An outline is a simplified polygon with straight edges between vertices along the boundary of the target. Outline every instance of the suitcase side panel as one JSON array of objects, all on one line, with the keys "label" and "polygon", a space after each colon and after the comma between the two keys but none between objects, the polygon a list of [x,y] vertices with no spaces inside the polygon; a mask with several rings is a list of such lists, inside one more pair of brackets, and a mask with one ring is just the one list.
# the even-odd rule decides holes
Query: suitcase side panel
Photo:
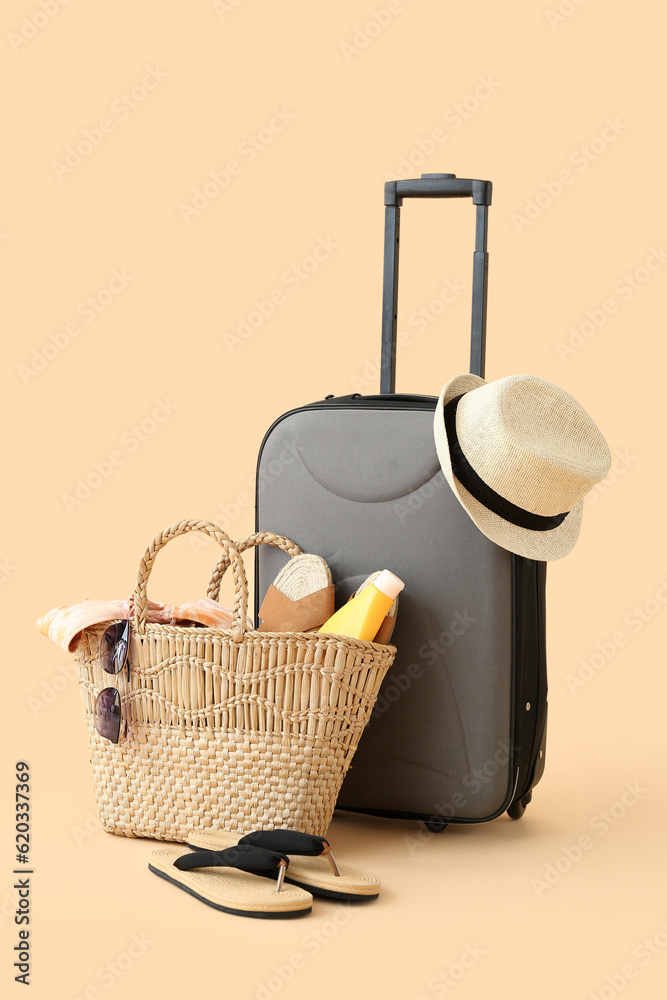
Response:
[{"label": "suitcase side panel", "polygon": [[514,799],[519,799],[526,795],[542,776],[545,764],[547,708],[547,676],[545,620],[546,563],[513,556],[514,585],[514,656],[516,671],[516,705],[513,743],[515,747],[519,777]]}]

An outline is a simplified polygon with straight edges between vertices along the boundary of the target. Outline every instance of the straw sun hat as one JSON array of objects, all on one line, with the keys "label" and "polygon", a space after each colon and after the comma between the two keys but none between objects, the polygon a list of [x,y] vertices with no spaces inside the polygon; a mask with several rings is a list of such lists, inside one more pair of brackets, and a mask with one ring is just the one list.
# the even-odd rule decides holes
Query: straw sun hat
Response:
[{"label": "straw sun hat", "polygon": [[443,472],[454,493],[477,527],[491,540],[511,552],[536,560],[554,560],[564,557],[573,547],[579,534],[585,496],[593,486],[607,475],[611,460],[609,449],[599,429],[583,408],[568,393],[548,381],[528,375],[514,375],[488,383],[473,374],[462,374],[447,382],[439,398],[434,417],[435,444]]}]

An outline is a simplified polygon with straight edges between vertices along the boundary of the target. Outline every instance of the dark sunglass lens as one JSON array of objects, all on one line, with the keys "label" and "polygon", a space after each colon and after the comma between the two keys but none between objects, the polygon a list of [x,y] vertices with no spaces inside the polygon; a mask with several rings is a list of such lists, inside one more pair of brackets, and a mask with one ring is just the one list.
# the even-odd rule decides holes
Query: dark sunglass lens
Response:
[{"label": "dark sunglass lens", "polygon": [[109,627],[104,633],[100,642],[100,661],[103,668],[106,672],[115,674],[121,671],[127,661],[129,642],[130,625],[129,621],[121,621]]},{"label": "dark sunglass lens", "polygon": [[121,701],[119,691],[114,688],[105,688],[99,694],[94,705],[94,722],[96,730],[100,735],[114,743],[119,741],[121,717]]}]

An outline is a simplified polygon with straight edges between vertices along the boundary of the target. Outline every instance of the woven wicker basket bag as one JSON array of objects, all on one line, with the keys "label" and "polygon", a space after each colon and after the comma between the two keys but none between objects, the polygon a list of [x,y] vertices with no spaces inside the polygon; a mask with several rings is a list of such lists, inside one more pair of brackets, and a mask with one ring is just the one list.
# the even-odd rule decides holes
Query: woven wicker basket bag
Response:
[{"label": "woven wicker basket bag", "polygon": [[[339,790],[395,652],[395,647],[314,633],[266,633],[246,630],[248,590],[241,554],[225,533],[211,522],[184,520],[158,535],[145,552],[138,571],[130,645],[130,681],[125,670],[116,676],[127,733],[114,745],[95,732],[92,712],[97,694],[111,682],[99,663],[99,642],[108,623],[84,630],[76,649],[98,808],[104,829],[114,834],[184,842],[193,829],[202,825],[233,831],[286,827],[324,836],[329,825]],[[217,595],[221,575],[231,564],[235,586],[232,626],[229,630],[147,624],[147,584],[156,555],[169,540],[190,531],[202,531],[216,540],[225,551],[210,580],[209,595]],[[262,543],[279,546],[292,556],[301,550],[286,538],[263,532],[238,543],[244,549]]]}]

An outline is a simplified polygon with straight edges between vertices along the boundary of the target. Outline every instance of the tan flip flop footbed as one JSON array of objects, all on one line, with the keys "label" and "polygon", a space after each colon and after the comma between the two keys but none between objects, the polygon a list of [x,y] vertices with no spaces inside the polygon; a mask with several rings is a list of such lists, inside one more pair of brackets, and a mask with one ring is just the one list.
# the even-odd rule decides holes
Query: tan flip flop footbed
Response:
[{"label": "tan flip flop footbed", "polygon": [[178,858],[191,853],[180,849],[164,848],[151,853],[148,866],[151,871],[214,908],[232,914],[262,918],[287,918],[305,915],[312,910],[312,894],[296,886],[283,884],[278,893],[274,879],[229,867],[207,867],[181,871],[173,864]]},{"label": "tan flip flop footbed", "polygon": [[[304,856],[296,854],[289,854],[289,867],[284,880],[296,885],[316,895],[351,901],[371,900],[377,898],[381,885],[380,880],[371,874],[338,861],[337,868],[341,875],[335,875],[327,856]],[[196,849],[219,850],[235,846],[239,843],[239,834],[219,830],[201,829],[188,836],[188,846]]]}]

